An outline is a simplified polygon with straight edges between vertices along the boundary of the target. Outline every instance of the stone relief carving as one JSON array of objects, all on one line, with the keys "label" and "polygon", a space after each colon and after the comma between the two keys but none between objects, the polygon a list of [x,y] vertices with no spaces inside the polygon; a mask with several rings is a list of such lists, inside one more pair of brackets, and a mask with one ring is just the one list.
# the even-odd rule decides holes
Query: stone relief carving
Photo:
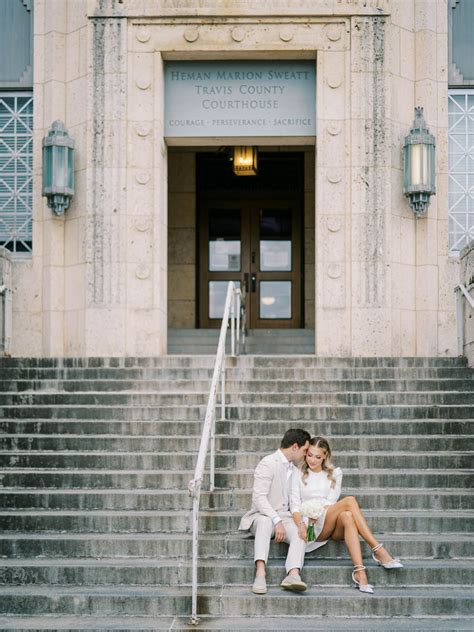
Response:
[{"label": "stone relief carving", "polygon": [[341,174],[336,172],[332,172],[327,175],[327,179],[330,183],[335,184],[339,183],[342,179],[342,175]]},{"label": "stone relief carving", "polygon": [[135,177],[137,182],[140,184],[144,185],[148,183],[150,179],[150,174],[147,172],[138,172]]},{"label": "stone relief carving", "polygon": [[199,31],[198,27],[191,26],[191,27],[186,28],[183,34],[184,39],[188,42],[191,43],[195,42],[199,37]]},{"label": "stone relief carving", "polygon": [[139,264],[138,264],[135,271],[135,275],[138,279],[143,280],[147,279],[150,275],[150,270],[149,266],[145,263],[141,263]]},{"label": "stone relief carving", "polygon": [[144,123],[139,123],[135,125],[135,130],[138,136],[143,137],[145,137],[150,134],[151,130],[151,128],[150,124]]},{"label": "stone relief carving", "polygon": [[328,133],[332,136],[335,136],[340,134],[342,130],[342,126],[341,124],[336,122],[332,122],[327,125],[327,129]]},{"label": "stone relief carving", "polygon": [[337,232],[341,229],[342,225],[341,219],[337,217],[328,217],[327,220],[327,226],[329,231],[332,232]]},{"label": "stone relief carving", "polygon": [[243,41],[246,35],[246,33],[244,29],[240,27],[234,27],[231,32],[232,39],[237,42],[239,42]]},{"label": "stone relief carving", "polygon": [[342,265],[338,263],[331,263],[327,265],[326,269],[328,277],[332,279],[336,279],[341,277],[342,273]]},{"label": "stone relief carving", "polygon": [[284,27],[280,29],[280,38],[282,41],[287,42],[291,41],[294,35],[294,31],[292,28],[288,27]]},{"label": "stone relief carving", "polygon": [[151,34],[149,30],[145,28],[141,27],[139,27],[136,34],[136,37],[139,42],[145,43],[149,41],[151,36]]},{"label": "stone relief carving", "polygon": [[333,89],[335,89],[341,86],[343,82],[343,78],[340,76],[335,75],[327,78],[327,85]]},{"label": "stone relief carving", "polygon": [[136,86],[141,90],[145,90],[151,87],[151,82],[149,79],[142,77],[143,78],[138,78],[136,81]]}]

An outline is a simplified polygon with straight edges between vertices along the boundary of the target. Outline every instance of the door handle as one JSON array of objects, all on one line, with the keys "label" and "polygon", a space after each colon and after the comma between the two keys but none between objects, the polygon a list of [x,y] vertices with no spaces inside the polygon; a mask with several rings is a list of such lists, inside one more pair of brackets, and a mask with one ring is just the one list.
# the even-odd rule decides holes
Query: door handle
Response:
[{"label": "door handle", "polygon": [[251,290],[252,292],[256,292],[257,284],[256,274],[252,274],[251,277]]},{"label": "door handle", "polygon": [[249,273],[244,273],[244,290],[246,294],[249,292]]}]

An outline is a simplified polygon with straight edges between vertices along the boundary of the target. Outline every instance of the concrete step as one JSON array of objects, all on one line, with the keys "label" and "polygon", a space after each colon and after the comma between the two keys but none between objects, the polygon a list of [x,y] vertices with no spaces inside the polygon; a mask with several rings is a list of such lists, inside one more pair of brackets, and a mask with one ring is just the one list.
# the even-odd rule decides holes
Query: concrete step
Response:
[{"label": "concrete step", "polygon": [[[206,356],[181,356],[165,355],[149,357],[85,357],[68,358],[60,357],[0,357],[0,368],[78,368],[89,367],[93,368],[108,367],[114,368],[145,367],[172,367],[213,366],[214,358]],[[285,355],[277,356],[253,356],[248,355],[233,359],[228,359],[229,362],[238,362],[242,367],[255,366],[291,366],[344,366],[381,367],[385,366],[418,367],[434,366],[439,367],[467,367],[467,361],[466,357],[333,357]]]},{"label": "concrete step", "polygon": [[[474,419],[474,405],[422,405],[416,406],[404,405],[370,405],[348,406],[302,405],[300,401],[290,407],[288,405],[232,406],[226,406],[226,418],[230,420],[251,420],[255,421],[280,420],[289,423],[318,420],[338,420],[353,419],[354,421],[370,419],[384,419],[389,418],[393,420],[404,419]],[[190,421],[204,419],[206,406],[125,406],[80,406],[76,405],[64,406],[51,406],[21,405],[23,406],[0,406],[0,417],[7,419],[52,419],[57,418],[119,420],[183,420]]]},{"label": "concrete step", "polygon": [[296,616],[292,615],[247,617],[243,616],[226,617],[201,615],[199,627],[189,624],[190,615],[180,617],[152,616],[108,616],[104,617],[89,615],[69,616],[16,616],[0,617],[0,626],[7,626],[9,630],[67,630],[71,632],[82,630],[115,630],[141,632],[152,630],[181,631],[189,632],[197,629],[201,632],[258,632],[262,631],[283,632],[298,630],[341,632],[353,631],[400,632],[415,630],[419,632],[446,631],[455,632],[472,631],[474,622],[473,618],[454,615],[430,617],[408,616],[387,618],[382,616],[369,617],[353,616],[349,617],[342,615],[332,617]]},{"label": "concrete step", "polygon": [[[414,434],[423,434],[427,435],[438,434],[448,435],[453,434],[472,434],[474,427],[474,418],[455,419],[455,418],[448,419],[444,417],[434,418],[414,418],[394,419],[387,416],[380,416],[379,418],[365,419],[332,419],[321,420],[305,425],[311,433],[324,435],[331,437],[352,433],[359,435],[387,435],[398,434],[408,436]],[[227,434],[234,437],[242,435],[259,437],[269,435],[282,436],[288,427],[288,421],[282,420],[269,419],[261,421],[233,420],[216,421],[216,431],[220,434]],[[183,426],[181,422],[177,427],[181,429],[187,427],[192,435],[192,425]]]},{"label": "concrete step", "polygon": [[[118,585],[157,586],[190,585],[192,578],[192,567],[189,560],[181,560],[161,558],[155,559],[148,556],[143,558],[106,560],[86,559],[62,559],[46,560],[26,559],[0,560],[0,585],[63,585],[81,585],[114,586]],[[393,572],[388,572],[371,561],[366,563],[369,581],[378,588],[392,586],[399,588],[405,587],[441,585],[470,587],[474,579],[474,560],[410,560],[405,563],[404,568]],[[200,560],[198,571],[198,581],[201,587],[223,585],[251,585],[255,574],[254,566],[250,560]],[[352,563],[348,560],[307,559],[302,575],[309,586],[324,584],[343,587],[351,584]],[[267,569],[267,582],[277,586],[284,575],[283,560],[270,560]]]},{"label": "concrete step", "polygon": [[[386,617],[409,616],[448,616],[454,612],[459,617],[473,616],[474,605],[470,588],[453,587],[448,590],[444,587],[415,588],[409,591],[404,587],[391,587],[379,588],[374,595],[366,595],[347,587],[325,586],[322,580],[320,585],[312,587],[299,597],[284,591],[277,586],[270,586],[269,592],[264,598],[251,594],[249,586],[218,588],[207,588],[200,591],[198,606],[200,613],[223,617],[236,616],[257,617],[264,613],[271,612],[273,616],[340,616],[342,603],[346,617],[382,616]],[[24,586],[20,590],[16,587],[0,587],[0,614],[20,615],[33,614],[121,616],[172,616],[176,613],[190,612],[191,600],[189,587],[122,586],[118,587],[91,586],[71,587]]]},{"label": "concrete step", "polygon": [[[305,381],[332,380],[442,380],[460,379],[472,382],[472,370],[465,366],[427,366],[423,367],[409,366],[314,366],[294,367],[285,365],[268,367],[243,367],[231,360],[226,361],[226,378],[229,382],[255,380]],[[194,366],[90,367],[68,367],[64,368],[44,367],[29,368],[13,367],[0,367],[0,378],[4,381],[27,381],[36,383],[46,381],[99,380],[204,380],[211,379],[215,359],[211,356],[203,356],[213,361]]]},{"label": "concrete step", "polygon": [[[234,380],[228,375],[226,381],[226,392],[231,393],[290,393],[349,392],[378,391],[419,392],[417,391],[472,392],[474,385],[471,379],[448,378],[440,379],[364,379],[324,380],[256,379]],[[141,392],[158,393],[195,393],[208,394],[212,375],[208,374],[204,379],[180,379],[176,378],[150,379],[68,379],[4,380],[2,392],[6,393],[45,392],[57,393],[66,392],[114,392],[136,394]]]},{"label": "concrete step", "polygon": [[[150,510],[91,510],[86,512],[79,510],[32,510],[0,511],[0,529],[8,531],[64,531],[109,533],[116,532],[138,532],[183,533],[189,531],[191,517],[189,511],[163,511],[156,509]],[[463,510],[422,511],[418,510],[369,510],[364,511],[374,532],[385,533],[415,532],[420,533],[470,533],[474,526],[474,512]],[[204,532],[214,532],[221,533],[236,532],[243,512],[213,510],[201,512],[200,529]]]},{"label": "concrete step", "polygon": [[[60,419],[26,419],[1,419],[0,434],[48,435],[53,434],[89,435],[89,436],[106,434],[172,437],[188,438],[194,441],[202,435],[202,419],[190,420],[148,420],[120,421],[104,419]],[[312,433],[327,435],[335,440],[340,436],[351,434],[362,437],[366,435],[393,436],[401,437],[415,435],[431,436],[436,435],[472,435],[474,428],[474,419],[415,419],[395,420],[388,418],[366,420],[358,420],[356,426],[353,420],[321,420],[306,425]],[[266,445],[266,438],[270,437],[269,451],[276,449],[285,431],[288,427],[288,422],[283,420],[247,421],[216,421],[216,430],[234,449],[242,437],[262,440],[262,446]]]},{"label": "concrete step", "polygon": [[[44,533],[32,531],[27,533],[15,532],[11,533],[3,532],[0,536],[2,557],[7,558],[122,558],[160,558],[164,557],[181,558],[190,558],[192,547],[191,534],[181,533],[134,533]],[[474,536],[468,533],[456,534],[421,534],[408,532],[401,534],[383,534],[383,541],[391,554],[404,560],[454,559],[473,560]],[[254,552],[254,540],[249,534],[235,533],[224,533],[217,537],[213,534],[201,534],[199,541],[199,559],[236,559],[251,560]],[[321,560],[350,559],[344,542],[329,541],[324,547],[307,554],[307,559]],[[288,548],[286,544],[271,542],[269,559],[285,560]],[[367,545],[362,543],[365,558],[370,559],[370,551]]]},{"label": "concrete step", "polygon": [[[240,354],[279,355],[290,355],[294,354],[299,355],[303,354],[314,355],[315,351],[315,346],[314,339],[311,343],[303,340],[287,338],[284,338],[273,341],[254,341],[242,343]],[[192,354],[200,355],[205,354],[216,354],[218,345],[217,340],[214,342],[210,340],[192,341],[183,341],[169,342],[167,349],[169,354],[181,354],[185,355]],[[231,351],[230,340],[226,341],[226,353],[230,355]],[[239,349],[236,346],[236,354]]]},{"label": "concrete step", "polygon": [[[136,451],[177,452],[190,452],[195,455],[199,449],[201,437],[197,436],[172,435],[167,437],[158,435],[94,434],[0,434],[0,450],[17,451],[103,451],[132,452]],[[428,436],[420,435],[403,436],[399,435],[363,436],[336,436],[331,441],[334,456],[346,451],[396,451],[409,450],[414,452],[421,451],[466,451],[474,448],[474,437],[467,435],[446,436],[433,434]],[[232,437],[221,435],[216,437],[216,452],[247,452],[270,453],[278,446],[281,438],[277,435],[260,437],[248,436]]]},{"label": "concrete step", "polygon": [[[86,489],[64,490],[21,490],[17,488],[9,489],[1,488],[0,493],[0,506],[4,509],[70,509],[79,510],[115,509],[151,510],[158,507],[162,510],[192,509],[192,500],[186,490],[129,490],[114,489],[96,490]],[[433,509],[437,510],[448,509],[474,509],[474,493],[470,490],[442,489],[416,490],[387,488],[366,490],[350,488],[345,486],[344,495],[356,495],[360,505],[366,509]],[[251,505],[252,489],[216,491],[202,494],[201,509],[226,509],[241,510],[243,514]]]},{"label": "concrete step", "polygon": [[[0,478],[0,488],[59,489],[114,489],[133,490],[138,489],[187,490],[188,482],[194,477],[194,470],[188,469],[177,471],[154,469],[91,469],[47,468],[37,469],[12,466],[2,471]],[[373,468],[364,471],[357,468],[344,468],[344,489],[354,487],[359,493],[363,489],[395,487],[420,490],[454,488],[460,490],[474,488],[474,470],[457,469],[441,470],[437,468],[432,470],[428,469],[392,470],[388,468]],[[253,483],[254,468],[245,470],[216,471],[215,476],[216,489],[250,489]],[[209,489],[209,475],[205,472],[203,484],[205,489]]]},{"label": "concrete step", "polygon": [[[307,393],[298,392],[284,393],[247,393],[242,391],[238,393],[227,393],[225,399],[226,407],[268,406],[277,407],[299,406],[304,402],[305,407],[312,406],[431,406],[443,405],[470,406],[474,411],[474,391],[445,392],[441,391],[413,392],[386,391],[356,392],[329,392]],[[87,406],[134,406],[139,407],[150,406],[205,407],[209,396],[209,392],[195,393],[132,392],[134,393],[94,391],[96,392],[50,393],[39,391],[38,392],[0,393],[0,407],[25,406],[30,407],[59,406],[63,407],[70,406],[78,407]]]},{"label": "concrete step", "polygon": [[[314,330],[304,329],[258,329],[248,331],[244,342],[242,338],[242,353],[272,354],[298,354],[305,353],[314,354],[315,348],[315,341]],[[216,352],[220,333],[219,329],[178,329],[168,331],[168,353],[188,353],[195,354]],[[226,349],[230,350],[230,336],[228,336]]]},{"label": "concrete step", "polygon": [[[155,469],[178,470],[187,469],[193,466],[197,455],[188,452],[160,453],[156,452],[78,451],[69,450],[59,451],[8,450],[0,452],[0,468],[33,468],[92,468]],[[417,452],[393,451],[389,453],[384,451],[360,451],[354,452],[340,452],[337,457],[337,465],[343,468],[436,468],[451,469],[470,468],[472,464],[472,454],[467,451],[453,451]],[[222,452],[216,454],[216,468],[224,470],[229,469],[235,470],[255,468],[258,462],[266,453],[260,452],[248,453]]]}]

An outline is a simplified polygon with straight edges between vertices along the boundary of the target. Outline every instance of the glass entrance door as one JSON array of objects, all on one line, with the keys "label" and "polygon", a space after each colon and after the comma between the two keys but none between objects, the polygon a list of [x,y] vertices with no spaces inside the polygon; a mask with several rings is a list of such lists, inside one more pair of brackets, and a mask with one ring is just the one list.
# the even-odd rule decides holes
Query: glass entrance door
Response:
[{"label": "glass entrance door", "polygon": [[245,288],[247,308],[247,323],[250,328],[296,328],[301,326],[301,229],[299,207],[289,200],[270,200],[266,201],[246,200],[239,203],[210,201],[202,204],[200,219],[200,327],[219,327],[223,312],[227,285],[231,279],[240,287]]}]

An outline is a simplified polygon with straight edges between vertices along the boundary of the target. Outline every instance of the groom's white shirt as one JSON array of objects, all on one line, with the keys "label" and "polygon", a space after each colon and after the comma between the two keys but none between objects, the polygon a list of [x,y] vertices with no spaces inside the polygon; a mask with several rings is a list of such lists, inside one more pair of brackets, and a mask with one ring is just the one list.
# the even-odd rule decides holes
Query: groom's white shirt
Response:
[{"label": "groom's white shirt", "polygon": [[277,524],[284,517],[289,516],[289,498],[290,494],[289,485],[292,472],[296,469],[292,463],[287,460],[280,449],[272,454],[268,455],[261,460],[255,469],[251,509],[242,518],[238,530],[248,530],[258,515],[265,515],[272,519],[273,524]]}]

